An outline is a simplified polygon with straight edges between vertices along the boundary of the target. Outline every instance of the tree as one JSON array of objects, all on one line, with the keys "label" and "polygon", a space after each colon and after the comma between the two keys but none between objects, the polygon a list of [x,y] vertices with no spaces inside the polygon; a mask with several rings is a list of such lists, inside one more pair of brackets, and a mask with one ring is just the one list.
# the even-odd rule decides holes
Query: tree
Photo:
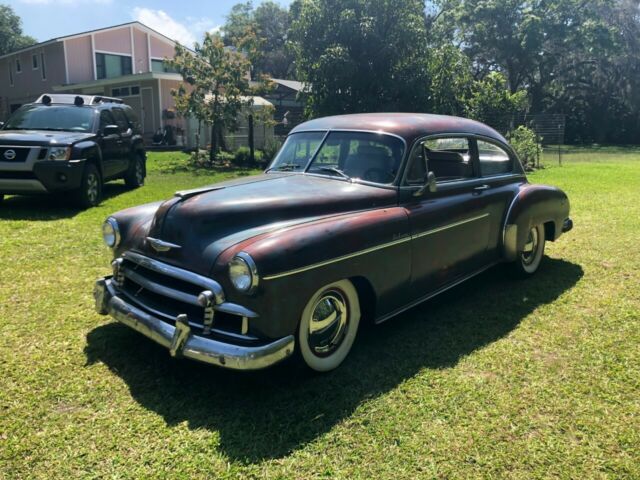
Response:
[{"label": "tree", "polygon": [[175,57],[170,62],[182,76],[187,86],[183,85],[171,92],[175,99],[178,112],[184,116],[193,115],[200,121],[211,126],[211,145],[209,158],[211,162],[215,161],[216,156],[223,144],[223,130],[234,131],[237,127],[237,119],[242,108],[252,104],[251,93],[248,77],[249,63],[245,56],[225,47],[220,35],[206,33],[202,44],[196,44],[194,53],[177,44]]},{"label": "tree", "polygon": [[266,1],[254,9],[252,2],[239,3],[233,7],[222,30],[224,34],[225,45],[234,45],[247,53],[252,65],[252,73],[256,76],[267,74],[275,78],[288,78],[292,75],[293,55],[287,48],[286,44],[289,25],[289,14],[288,10],[271,1]]},{"label": "tree", "polygon": [[507,88],[507,82],[504,76],[500,73],[496,72],[492,72],[483,80],[474,82],[471,88],[471,96],[468,98],[466,106],[466,116],[491,125],[504,131],[508,125],[512,116],[525,111],[527,106],[527,93],[523,89],[513,93]]},{"label": "tree", "polygon": [[37,43],[35,39],[22,33],[22,22],[19,16],[16,15],[11,7],[6,5],[0,5],[0,56]]},{"label": "tree", "polygon": [[296,59],[298,78],[312,86],[307,94],[307,115],[319,115],[379,111],[425,111],[428,107],[428,57],[424,16],[424,2],[417,0],[298,0],[291,5],[292,22],[290,36]]}]

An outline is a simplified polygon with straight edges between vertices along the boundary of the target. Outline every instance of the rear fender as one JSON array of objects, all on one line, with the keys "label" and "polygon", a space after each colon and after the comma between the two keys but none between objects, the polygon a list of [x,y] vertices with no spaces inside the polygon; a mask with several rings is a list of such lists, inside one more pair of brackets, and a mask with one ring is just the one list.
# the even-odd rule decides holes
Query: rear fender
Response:
[{"label": "rear fender", "polygon": [[546,228],[547,239],[554,242],[562,233],[563,222],[569,215],[569,201],[565,193],[558,188],[544,185],[538,185],[524,184],[520,189],[510,205],[505,218],[503,229],[503,256],[508,261],[513,261],[517,258],[517,254],[524,248],[530,229],[535,225],[544,224],[552,224],[553,228]]}]

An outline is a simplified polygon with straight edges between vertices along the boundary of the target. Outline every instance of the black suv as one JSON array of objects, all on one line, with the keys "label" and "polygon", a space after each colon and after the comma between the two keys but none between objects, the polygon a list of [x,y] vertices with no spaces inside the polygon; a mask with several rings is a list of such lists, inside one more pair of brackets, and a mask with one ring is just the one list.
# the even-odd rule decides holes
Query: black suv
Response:
[{"label": "black suv", "polygon": [[143,185],[146,174],[146,157],[139,122],[133,109],[119,99],[107,97],[60,94],[43,95],[34,103],[24,105],[11,115],[5,124],[0,124],[0,201],[7,194],[34,194],[60,192],[72,192],[78,204],[85,208],[97,205],[101,202],[103,182],[123,178],[127,186],[134,188]]}]

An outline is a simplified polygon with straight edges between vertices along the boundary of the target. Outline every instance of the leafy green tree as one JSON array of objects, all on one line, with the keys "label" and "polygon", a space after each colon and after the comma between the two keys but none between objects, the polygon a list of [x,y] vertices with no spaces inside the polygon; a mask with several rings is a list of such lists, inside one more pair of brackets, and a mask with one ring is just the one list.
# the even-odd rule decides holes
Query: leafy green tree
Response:
[{"label": "leafy green tree", "polygon": [[504,76],[497,72],[491,72],[485,79],[474,82],[471,88],[471,94],[467,101],[466,110],[466,115],[471,118],[484,122],[504,131],[508,125],[511,119],[514,114],[523,113],[527,107],[527,93],[523,89],[513,93],[507,88],[507,82]]},{"label": "leafy green tree", "polygon": [[0,4],[0,56],[37,43],[35,39],[22,33],[22,22],[20,18],[13,10],[10,6]]},{"label": "leafy green tree", "polygon": [[428,52],[426,46],[426,30],[424,18],[424,2],[417,0],[298,0],[291,5],[292,22],[290,37],[296,57],[296,65],[299,79],[312,86],[307,94],[307,115],[319,115],[379,111],[425,111],[428,107]]},{"label": "leafy green tree", "polygon": [[209,157],[211,162],[215,161],[216,156],[223,144],[223,130],[234,131],[237,127],[238,115],[244,107],[252,104],[251,94],[253,93],[248,80],[249,63],[245,56],[225,47],[222,38],[218,35],[206,33],[202,44],[195,44],[195,54],[177,44],[175,57],[170,62],[183,77],[185,84],[171,92],[176,101],[176,107],[179,113],[184,116],[193,115],[200,121],[211,126],[211,145]]},{"label": "leafy green tree", "polygon": [[255,10],[251,2],[239,3],[233,7],[223,28],[225,44],[236,46],[247,53],[252,65],[252,73],[256,76],[267,74],[275,78],[290,78],[293,73],[293,56],[286,45],[290,19],[288,10],[271,1],[261,3]]}]

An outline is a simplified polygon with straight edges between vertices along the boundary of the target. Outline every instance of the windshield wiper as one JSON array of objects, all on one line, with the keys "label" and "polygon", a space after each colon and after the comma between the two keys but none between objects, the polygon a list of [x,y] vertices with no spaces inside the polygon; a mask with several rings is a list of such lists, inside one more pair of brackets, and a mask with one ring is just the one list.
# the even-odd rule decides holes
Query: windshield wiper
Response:
[{"label": "windshield wiper", "polygon": [[335,173],[342,177],[343,178],[351,181],[351,177],[338,168],[336,167],[315,167],[318,169],[324,171]]},{"label": "windshield wiper", "polygon": [[295,163],[285,163],[271,168],[267,170],[267,172],[272,170],[275,171],[292,171],[301,168],[301,166]]}]

